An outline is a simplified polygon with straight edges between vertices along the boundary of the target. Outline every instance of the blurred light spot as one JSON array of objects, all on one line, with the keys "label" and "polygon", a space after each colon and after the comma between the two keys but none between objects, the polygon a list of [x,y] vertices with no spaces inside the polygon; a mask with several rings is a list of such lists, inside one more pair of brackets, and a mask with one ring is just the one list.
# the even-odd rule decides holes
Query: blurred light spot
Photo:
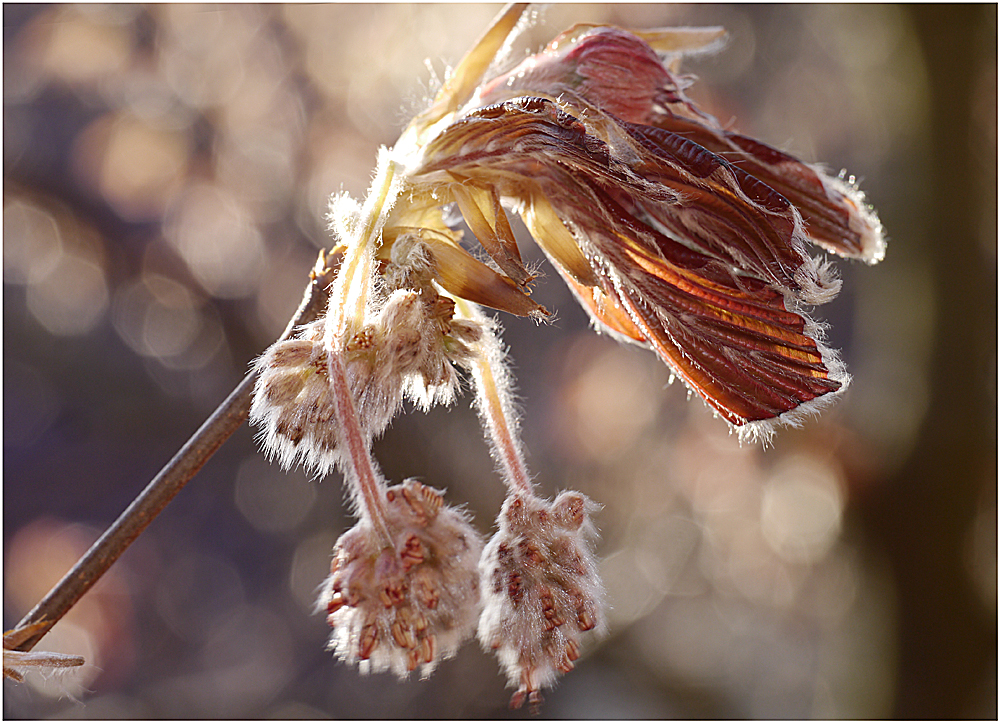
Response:
[{"label": "blurred light spot", "polygon": [[200,369],[210,362],[224,345],[225,337],[215,311],[207,306],[182,284],[157,274],[148,272],[139,280],[119,288],[114,301],[112,318],[115,329],[130,348],[143,356],[155,359],[165,367],[172,369]]},{"label": "blurred light spot", "polygon": [[[203,308],[199,311],[198,322],[198,333],[184,348],[181,352],[173,356],[159,356],[159,360],[166,368],[178,370],[198,370],[210,363],[225,346],[225,336],[218,315],[213,309]],[[213,384],[205,378],[206,389],[214,389]],[[196,386],[198,380],[192,379],[192,383]]]},{"label": "blurred light spot", "polygon": [[27,612],[51,587],[89,546],[94,538],[81,528],[50,518],[40,518],[17,530],[5,547],[4,584],[5,607],[17,614]]},{"label": "blurred light spot", "polygon": [[182,554],[176,549],[178,555],[160,577],[154,594],[156,610],[170,629],[186,641],[202,641],[219,624],[230,617],[244,605],[245,598],[241,578],[233,565],[226,560],[185,549]]},{"label": "blurred light spot", "polygon": [[[836,167],[866,168],[870,174],[897,148],[915,139],[926,127],[927,85],[920,47],[910,25],[904,21],[904,11],[892,5],[873,6],[862,11],[851,6],[817,5],[804,11],[799,18],[810,31],[781,36],[771,54],[776,60],[770,68],[758,68],[754,80],[757,98],[746,98],[756,115],[755,130],[761,137],[808,159],[825,158]],[[781,57],[796,58],[798,62],[780,62]]]},{"label": "blurred light spot", "polygon": [[733,653],[731,635],[715,609],[703,596],[691,598],[671,598],[652,615],[638,622],[630,634],[644,658],[656,670],[670,678],[692,679],[703,684],[719,680],[726,674],[726,658]]},{"label": "blurred light spot", "polygon": [[701,538],[701,531],[694,523],[675,513],[661,515],[655,519],[642,519],[630,525],[626,546],[602,560],[600,564],[602,577],[609,591],[609,615],[613,626],[624,626],[647,614],[669,594],[684,594],[678,587],[678,581]]},{"label": "blurred light spot", "polygon": [[213,296],[224,298],[240,298],[254,294],[265,264],[265,252],[263,240],[259,230],[253,223],[245,207],[231,194],[218,186],[202,184],[192,186],[170,213],[165,225],[166,236],[185,261],[198,281]]},{"label": "blurred light spot", "polygon": [[132,49],[132,38],[125,27],[101,23],[98,17],[81,15],[72,7],[62,7],[58,13],[36,18],[40,30],[48,33],[47,41],[42,46],[40,62],[43,69],[54,77],[66,83],[77,84],[91,82],[122,70],[129,59]]},{"label": "blurred light spot", "polygon": [[697,515],[711,530],[727,535],[734,520],[746,520],[757,516],[759,508],[760,482],[760,449],[738,443],[727,427],[690,403],[690,420],[695,427],[676,444],[676,476]]},{"label": "blurred light spot", "polygon": [[623,628],[647,614],[663,599],[663,594],[659,592],[646,576],[639,573],[634,549],[627,547],[602,557],[599,564],[600,576],[608,592],[607,614],[612,629]]},{"label": "blurred light spot", "polygon": [[301,224],[305,233],[311,236],[318,230],[322,230],[325,237],[326,215],[331,195],[342,190],[356,198],[364,196],[370,183],[371,163],[374,146],[353,127],[321,124],[315,122],[308,143],[310,150],[310,176],[305,189],[304,212],[309,215],[309,223]]},{"label": "blurred light spot", "polygon": [[159,19],[165,31],[169,32],[169,41],[190,52],[207,52],[217,48],[223,51],[232,49],[225,44],[231,43],[233,48],[245,43],[248,32],[255,29],[248,26],[248,14],[237,9],[208,5],[186,4],[167,4],[159,7]]},{"label": "blurred light spot", "polygon": [[122,3],[95,3],[72,5],[73,9],[81,16],[104,25],[108,25],[129,27],[139,19],[143,11],[142,6]]},{"label": "blurred light spot", "polygon": [[108,85],[103,89],[106,100],[110,106],[123,108],[133,117],[163,131],[174,131],[186,134],[189,139],[194,132],[192,128],[197,118],[197,113],[181,103],[172,90],[162,77],[154,73],[152,67],[135,68],[129,73],[123,76],[113,85]]},{"label": "blurred light spot", "polygon": [[303,608],[311,611],[315,609],[318,590],[321,583],[329,576],[333,547],[336,541],[336,536],[332,531],[322,530],[305,539],[296,547],[289,575],[289,584],[293,595]]},{"label": "blurred light spot", "polygon": [[49,381],[35,368],[6,358],[4,366],[4,429],[3,438],[5,447],[29,446],[36,442],[56,419],[60,409],[60,402],[57,391]]},{"label": "blurred light spot", "polygon": [[[287,71],[282,61],[281,52],[272,38],[261,37],[253,49],[253,53],[244,57],[245,69],[254,81],[240,84],[229,102],[221,108],[220,125],[223,132],[238,142],[244,140],[246,134],[253,134],[275,116],[283,116],[286,121],[295,121],[301,108],[296,97],[283,85]],[[297,125],[293,122],[289,125],[276,126],[273,130],[280,135],[291,130]]]},{"label": "blurred light spot", "polygon": [[899,630],[891,573],[881,564],[869,558],[864,566],[855,566],[845,591],[849,590],[851,606],[822,639],[818,650],[816,674],[829,684],[829,698],[823,702],[830,706],[828,710],[817,709],[813,717],[820,719],[884,719],[892,716],[894,694],[896,689],[899,642],[895,639]]},{"label": "blurred light spot", "polygon": [[73,254],[62,254],[56,265],[43,279],[30,285],[27,292],[28,308],[40,323],[53,334],[63,336],[83,335],[92,330],[100,320],[108,305],[108,293],[103,270],[89,259]]},{"label": "blurred light spot", "polygon": [[38,32],[38,17],[9,41],[5,37],[2,68],[3,74],[3,98],[4,102],[3,139],[6,165],[17,157],[8,150],[22,149],[29,144],[35,129],[27,119],[30,115],[28,109],[45,87],[47,78],[39,63],[36,39]]},{"label": "blurred light spot", "polygon": [[254,219],[259,222],[274,221],[287,212],[287,204],[293,191],[295,177],[293,143],[273,128],[262,127],[244,142],[225,144],[218,157],[218,176],[220,184],[227,188],[254,210]]},{"label": "blurred light spot", "polygon": [[[412,68],[420,68],[428,57],[435,62],[446,60],[455,63],[465,52],[468,38],[490,22],[495,8],[479,4],[429,5],[419,7],[408,5],[333,5],[290,4],[282,6],[284,19],[303,47],[303,69],[331,106],[348,117],[355,128],[371,140],[389,142],[386,131],[400,125],[399,108],[401,97],[414,99],[414,105],[423,106],[423,100],[416,101],[420,87]],[[352,27],[356,31],[345,35],[339,29]],[[452,30],[442,35],[436,30],[446,26]],[[343,42],[331,43],[329,37],[340,37]]]},{"label": "blurred light spot", "polygon": [[852,362],[855,384],[851,403],[846,409],[861,438],[875,447],[873,453],[851,461],[875,466],[880,474],[887,475],[911,453],[929,406],[929,369],[934,339],[936,296],[932,269],[903,253],[892,262],[878,269],[877,279],[870,281],[860,279],[857,287],[858,305],[867,311],[855,316],[855,344],[866,351]]},{"label": "blurred light spot", "polygon": [[967,534],[966,547],[966,561],[967,569],[986,606],[995,613],[997,605],[998,563],[997,552],[997,508],[996,491],[988,481],[983,487],[984,493],[978,503],[976,515]]},{"label": "blurred light spot", "polygon": [[243,604],[211,630],[202,649],[200,671],[196,678],[187,679],[189,686],[186,693],[191,696],[193,703],[210,718],[221,717],[240,711],[251,712],[268,703],[297,672],[292,654],[291,634],[285,621],[277,615],[263,608]]},{"label": "blurred light spot", "polygon": [[[369,68],[366,77],[378,72],[387,65],[387,58],[380,58],[378,62],[371,62],[371,52],[383,46],[372,35],[378,32],[370,22],[371,13],[375,11],[375,6],[334,5],[325,7],[307,4],[290,4],[283,7],[284,20],[301,39],[304,57],[304,70],[324,95],[335,101],[339,99],[345,109],[352,75],[359,72],[363,66]],[[370,105],[391,92],[384,84],[370,85],[366,105]],[[341,36],[343,42],[331,43],[324,39],[331,37],[338,27],[357,27],[359,32]],[[355,54],[355,51],[367,45],[367,53]]]},{"label": "blurred light spot", "polygon": [[812,457],[797,455],[784,458],[765,487],[761,513],[761,526],[764,537],[775,552],[790,562],[813,563],[822,559],[839,536],[843,502],[837,474],[834,470]]},{"label": "blurred light spot", "polygon": [[24,284],[38,281],[48,275],[58,264],[63,253],[63,244],[58,223],[49,211],[25,198],[14,197],[10,199],[5,199],[3,219],[3,240],[4,282]]},{"label": "blurred light spot", "polygon": [[571,436],[566,441],[573,452],[598,460],[609,459],[633,447],[642,431],[649,426],[660,408],[660,396],[649,392],[663,387],[656,375],[663,370],[650,359],[628,348],[607,343],[588,334],[572,346],[567,356],[567,367],[579,369],[561,391],[560,402],[562,416],[556,428]]},{"label": "blurred light spot", "polygon": [[[757,53],[759,27],[752,22],[746,11],[738,5],[720,5],[713,9],[718,11],[710,24],[724,27],[728,34],[727,43],[724,49],[718,56],[702,59],[696,56],[689,61],[691,66],[699,69],[698,73],[702,80],[693,86],[693,90],[701,94],[715,95],[711,88],[727,82],[738,82],[750,72]],[[691,23],[704,24],[703,19],[685,18]],[[720,96],[718,100],[724,104],[727,100]]]},{"label": "blurred light spot", "polygon": [[174,129],[159,127],[125,112],[109,114],[95,121],[78,136],[74,152],[76,170],[88,185],[94,185],[122,218],[131,221],[141,221],[159,218],[184,179],[190,147],[186,134]]},{"label": "blurred light spot", "polygon": [[[39,643],[37,650],[85,656],[86,664],[78,668],[66,669],[52,677],[33,675],[27,678],[40,693],[54,697],[85,695],[99,675],[129,669],[133,659],[131,628],[132,611],[122,568],[111,568],[90,592],[79,600]],[[88,549],[97,537],[95,530],[49,518],[40,518],[17,530],[5,547],[4,576],[4,613],[18,619],[30,610],[62,577]]]},{"label": "blurred light spot", "polygon": [[257,317],[262,338],[272,339],[280,335],[297,308],[308,280],[308,274],[315,264],[316,254],[303,244],[290,247],[286,256],[273,259],[272,265],[267,276],[266,283],[262,283],[256,298],[257,306]]},{"label": "blurred light spot", "polygon": [[316,491],[313,483],[297,475],[291,479],[275,465],[271,465],[259,454],[246,459],[240,467],[236,481],[235,500],[240,512],[258,530],[271,533],[290,531],[297,527],[311,510],[316,498]]},{"label": "blurred light spot", "polygon": [[636,530],[636,567],[653,588],[664,593],[669,592],[701,539],[702,531],[696,523],[675,514],[649,521]]},{"label": "blurred light spot", "polygon": [[246,78],[246,54],[254,50],[248,43],[257,34],[262,17],[262,10],[250,6],[243,8],[202,5],[164,4],[156,8],[165,29],[161,38],[159,59],[161,71],[175,91],[188,105],[201,109],[226,104]]},{"label": "blurred light spot", "polygon": [[[282,639],[287,638],[287,627],[283,620],[270,611],[248,604],[244,604],[235,609],[232,614],[221,620],[205,641],[201,653],[202,661],[206,669],[223,669],[244,664],[266,656],[268,652],[275,652],[288,647],[281,644]],[[284,665],[273,666],[277,668],[285,668],[290,661],[283,660]],[[251,678],[247,683],[254,684],[258,681]]]},{"label": "blurred light spot", "polygon": [[218,618],[198,641],[200,654],[186,669],[194,671],[169,678],[149,690],[147,694],[155,708],[189,711],[189,717],[203,719],[246,718],[271,701],[297,672],[292,654],[291,633],[283,620],[268,610],[241,602],[229,610],[226,616]]},{"label": "blurred light spot", "polygon": [[245,59],[247,75],[254,81],[241,83],[229,102],[220,109],[219,126],[219,141],[216,147],[216,174],[219,184],[229,190],[249,207],[258,221],[271,220],[287,212],[287,203],[297,189],[294,183],[296,165],[300,162],[298,149],[304,127],[305,112],[300,94],[287,80],[287,66],[278,43],[272,39],[260,38]]},{"label": "blurred light spot", "polygon": [[725,549],[721,553],[724,557],[722,564],[715,567],[715,585],[724,596],[730,596],[734,590],[743,599],[757,605],[786,609],[793,603],[801,574],[794,577],[789,567],[776,560],[755,521],[748,515],[726,531]]},{"label": "blurred light spot", "polygon": [[903,32],[904,9],[890,5],[881,5],[870,7],[852,7],[848,5],[824,5],[805,8],[802,18],[811,31],[810,40],[833,53],[854,72],[863,72],[888,61],[898,50]]},{"label": "blurred light spot", "polygon": [[850,549],[843,545],[837,545],[815,569],[815,574],[803,591],[803,607],[809,605],[809,612],[824,624],[830,626],[837,625],[850,614],[858,593],[858,563]]},{"label": "blurred light spot", "polygon": [[142,333],[143,344],[151,356],[166,357],[178,355],[188,347],[197,334],[200,324],[200,318],[194,311],[191,296],[183,286],[160,277],[145,279],[146,284],[153,292],[156,302],[148,306],[143,320]]},{"label": "blurred light spot", "polygon": [[120,289],[116,295],[113,316],[113,323],[120,336],[136,352],[144,356],[160,358],[176,356],[184,352],[197,337],[201,327],[201,317],[196,308],[196,301],[190,292],[182,285],[165,277],[148,273],[142,279]]}]

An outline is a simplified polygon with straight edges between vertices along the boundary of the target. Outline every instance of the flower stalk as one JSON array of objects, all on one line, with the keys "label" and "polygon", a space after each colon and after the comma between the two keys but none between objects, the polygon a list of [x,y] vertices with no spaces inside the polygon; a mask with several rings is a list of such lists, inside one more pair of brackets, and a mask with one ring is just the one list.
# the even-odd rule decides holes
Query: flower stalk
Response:
[{"label": "flower stalk", "polygon": [[361,429],[342,358],[338,353],[331,353],[328,357],[329,381],[336,411],[336,422],[339,426],[340,436],[346,444],[348,452],[345,474],[358,499],[362,518],[368,520],[378,533],[386,547],[392,546],[392,538],[387,525],[383,501],[385,487],[370,451],[370,441]]},{"label": "flower stalk", "polygon": [[[524,459],[522,447],[516,433],[517,418],[514,412],[509,372],[504,363],[504,354],[499,342],[492,333],[485,333],[477,345],[478,351],[472,362],[472,373],[477,394],[476,403],[494,454],[500,466],[504,480],[511,493],[534,496],[534,488]],[[462,315],[486,327],[488,323],[481,311],[469,302],[458,300],[455,307]]]}]

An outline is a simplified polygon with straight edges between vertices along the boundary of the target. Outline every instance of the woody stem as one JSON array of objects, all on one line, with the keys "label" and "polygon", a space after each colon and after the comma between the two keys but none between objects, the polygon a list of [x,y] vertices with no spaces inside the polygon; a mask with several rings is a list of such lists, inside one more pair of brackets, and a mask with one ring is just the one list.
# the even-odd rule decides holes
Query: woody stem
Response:
[{"label": "woody stem", "polygon": [[[15,650],[30,651],[47,633],[104,574],[248,416],[256,373],[251,371],[244,379],[75,565],[18,624],[15,631],[34,626],[33,630],[15,646]],[[295,327],[316,320],[323,311],[327,288],[337,267],[334,255],[321,252],[300,306],[279,340],[288,339]]]}]

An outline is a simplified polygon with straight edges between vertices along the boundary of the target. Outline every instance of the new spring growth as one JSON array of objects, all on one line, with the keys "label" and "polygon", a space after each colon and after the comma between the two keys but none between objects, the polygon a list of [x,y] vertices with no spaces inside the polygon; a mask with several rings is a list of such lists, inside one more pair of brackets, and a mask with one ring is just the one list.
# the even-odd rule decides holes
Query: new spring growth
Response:
[{"label": "new spring growth", "polygon": [[362,521],[337,540],[330,574],[319,600],[333,629],[331,647],[340,659],[359,663],[362,672],[390,670],[403,677],[420,665],[422,676],[428,676],[440,659],[450,657],[475,629],[479,598],[479,582],[477,566],[484,543],[463,513],[444,504],[442,493],[413,480],[385,489],[385,522],[393,540],[388,547],[371,526]]},{"label": "new spring growth", "polygon": [[528,494],[512,494],[505,502],[498,521],[499,530],[485,548],[480,566],[484,607],[478,629],[478,637],[484,648],[495,651],[511,686],[517,686],[510,707],[520,707],[526,699],[534,708],[543,701],[539,690],[553,684],[559,675],[570,671],[581,654],[583,635],[591,631],[601,635],[605,630],[602,587],[592,549],[596,532],[589,518],[596,506],[577,492],[562,492],[552,503]]},{"label": "new spring growth", "polygon": [[[598,507],[579,492],[562,492],[552,503],[537,496],[525,464],[516,425],[510,378],[501,347],[494,334],[484,334],[474,348],[472,375],[477,391],[476,403],[499,471],[509,491],[497,522],[498,530],[484,549],[480,567],[483,608],[477,635],[484,649],[495,652],[515,692],[509,705],[517,709],[527,700],[534,710],[542,703],[541,688],[552,685],[560,673],[570,672],[581,653],[585,633],[604,634],[604,593],[593,552],[596,531],[589,517]],[[468,313],[478,319],[479,311],[470,309]]]},{"label": "new spring growth", "polygon": [[25,673],[30,670],[35,670],[48,672],[59,669],[81,666],[85,664],[85,659],[81,656],[39,651],[31,651],[27,652],[16,650],[18,646],[36,632],[44,627],[46,623],[36,623],[27,626],[8,631],[3,635],[3,677],[18,681],[23,681]]},{"label": "new spring growth", "polygon": [[[692,79],[678,74],[684,55],[718,50],[726,34],[719,28],[628,31],[607,26],[577,25],[519,63],[508,63],[504,54],[532,14],[523,4],[505,8],[391,149],[381,148],[372,184],[363,203],[339,194],[331,204],[331,229],[342,254],[325,316],[268,350],[257,362],[258,378],[251,415],[260,428],[264,449],[286,467],[301,463],[319,475],[340,469],[360,521],[337,542],[332,568],[321,601],[333,630],[330,645],[340,657],[404,675],[419,666],[425,674],[471,633],[480,602],[479,639],[486,648],[495,650],[515,692],[512,705],[540,701],[540,689],[574,666],[587,633],[603,629],[602,591],[593,556],[592,502],[569,490],[550,502],[537,496],[525,464],[499,326],[480,307],[542,319],[549,313],[530,298],[534,275],[524,266],[507,212],[515,211],[602,333],[653,350],[685,384],[744,437],[766,439],[779,424],[796,424],[844,392],[850,376],[806,308],[833,299],[841,286],[829,262],[810,255],[809,247],[872,264],[883,258],[885,245],[880,221],[854,184],[723,126],[686,97]],[[494,535],[475,566],[480,542],[465,516],[444,504],[441,493],[411,480],[390,488],[371,455],[371,444],[409,399],[421,409],[452,402],[459,386],[458,368],[471,379],[481,420],[508,494]],[[481,261],[463,245],[462,232],[446,222],[445,209],[458,209],[489,261]]]}]

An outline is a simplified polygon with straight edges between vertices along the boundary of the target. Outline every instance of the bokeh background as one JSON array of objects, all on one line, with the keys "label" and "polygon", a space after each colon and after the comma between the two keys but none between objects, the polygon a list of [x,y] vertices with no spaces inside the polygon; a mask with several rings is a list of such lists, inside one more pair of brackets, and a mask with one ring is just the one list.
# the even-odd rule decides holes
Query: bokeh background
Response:
[{"label": "bokeh background", "polygon": [[[546,698],[542,716],[586,718],[952,718],[997,716],[997,185],[997,5],[556,5],[549,7],[518,48],[536,48],[577,20],[632,26],[725,25],[732,37],[724,52],[685,65],[700,78],[689,94],[724,122],[802,157],[857,175],[889,231],[888,258],[876,268],[840,263],[845,289],[835,302],[818,310],[855,378],[846,398],[819,419],[779,434],[770,450],[744,445],[676,384],[652,354],[598,337],[551,269],[535,294],[558,318],[550,325],[503,318],[522,397],[529,462],[546,494],[573,487],[601,502],[599,555],[611,605],[611,631]],[[324,216],[331,192],[364,194],[379,144],[387,144],[498,11],[495,5],[4,5],[3,414],[4,626],[12,627],[101,533],[243,376],[252,360],[279,334],[296,305],[318,248],[328,245]],[[312,608],[336,537],[351,524],[337,477],[317,482],[265,462],[245,425],[38,648],[84,654],[90,663],[80,670],[3,686],[6,718],[514,718],[495,660],[471,642],[426,681],[360,675],[325,652],[326,626]],[[467,506],[487,535],[504,494],[467,396],[452,408],[399,417],[374,450],[390,480],[416,475]],[[542,258],[528,240],[523,254]]]}]

